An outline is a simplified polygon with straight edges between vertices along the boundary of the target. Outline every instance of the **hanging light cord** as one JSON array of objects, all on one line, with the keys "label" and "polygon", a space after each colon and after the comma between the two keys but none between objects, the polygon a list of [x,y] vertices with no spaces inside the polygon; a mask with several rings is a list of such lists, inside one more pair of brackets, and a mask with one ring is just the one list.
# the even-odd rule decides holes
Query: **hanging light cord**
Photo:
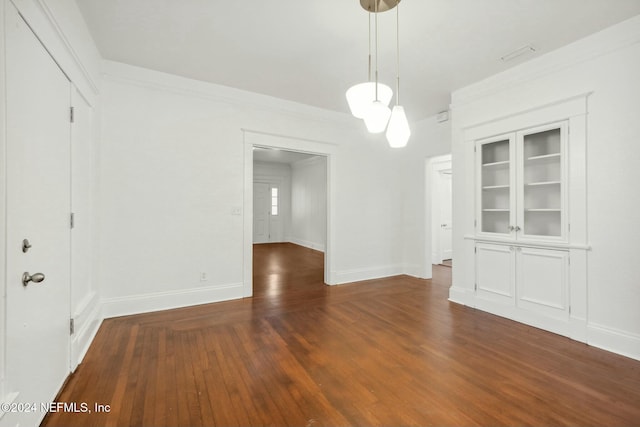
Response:
[{"label": "hanging light cord", "polygon": [[400,45],[399,40],[399,6],[400,0],[397,1],[396,8],[396,20],[397,38],[396,42],[397,44],[396,48],[397,56],[397,72],[396,93],[396,105],[400,105],[400,58],[399,49]]},{"label": "hanging light cord", "polygon": [[368,57],[368,82],[371,82],[371,68],[372,64],[371,49],[371,19],[370,14],[369,12],[368,19],[368,50],[369,54]]},{"label": "hanging light cord", "polygon": [[378,0],[374,0],[375,20],[375,101],[379,101],[378,96]]}]

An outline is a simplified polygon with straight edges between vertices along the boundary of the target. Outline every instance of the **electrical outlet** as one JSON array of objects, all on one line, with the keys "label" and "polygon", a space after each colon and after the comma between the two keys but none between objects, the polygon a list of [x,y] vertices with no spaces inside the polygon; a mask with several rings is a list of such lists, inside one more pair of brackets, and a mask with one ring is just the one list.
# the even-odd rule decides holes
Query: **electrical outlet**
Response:
[{"label": "electrical outlet", "polygon": [[200,275],[200,281],[207,281],[207,273],[205,272],[201,272]]}]

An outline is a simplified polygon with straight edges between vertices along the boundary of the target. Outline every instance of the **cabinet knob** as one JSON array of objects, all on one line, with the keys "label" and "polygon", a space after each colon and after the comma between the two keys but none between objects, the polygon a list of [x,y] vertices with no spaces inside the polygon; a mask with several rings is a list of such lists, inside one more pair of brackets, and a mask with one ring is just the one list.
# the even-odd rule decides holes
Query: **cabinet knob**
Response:
[{"label": "cabinet knob", "polygon": [[516,226],[515,229],[516,232],[520,231],[522,229],[518,226]]},{"label": "cabinet knob", "polygon": [[514,231],[515,227],[511,225],[508,226],[509,231]]}]

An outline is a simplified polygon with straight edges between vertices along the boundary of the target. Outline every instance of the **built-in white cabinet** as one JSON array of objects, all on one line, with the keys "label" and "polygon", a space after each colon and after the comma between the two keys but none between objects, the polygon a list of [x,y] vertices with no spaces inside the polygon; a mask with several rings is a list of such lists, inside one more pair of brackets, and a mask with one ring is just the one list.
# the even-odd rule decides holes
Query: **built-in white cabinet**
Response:
[{"label": "built-in white cabinet", "polygon": [[500,106],[501,116],[492,117],[484,112],[461,110],[459,114],[476,116],[478,121],[460,129],[454,151],[454,175],[458,171],[459,192],[454,196],[460,218],[457,222],[463,229],[463,239],[457,259],[457,270],[449,294],[450,300],[582,341],[587,339],[587,282],[589,243],[587,208],[587,123],[589,92],[545,104],[512,111],[505,105]]},{"label": "built-in white cabinet", "polygon": [[482,236],[529,241],[567,241],[567,169],[566,164],[567,122],[560,122],[480,140],[476,142],[477,186],[477,206],[476,225],[478,235]]},{"label": "built-in white cabinet", "polygon": [[483,243],[476,243],[475,253],[476,257],[476,278],[475,289],[479,308],[491,308],[499,305],[522,310],[549,318],[566,321],[569,314],[569,251],[503,244]]}]

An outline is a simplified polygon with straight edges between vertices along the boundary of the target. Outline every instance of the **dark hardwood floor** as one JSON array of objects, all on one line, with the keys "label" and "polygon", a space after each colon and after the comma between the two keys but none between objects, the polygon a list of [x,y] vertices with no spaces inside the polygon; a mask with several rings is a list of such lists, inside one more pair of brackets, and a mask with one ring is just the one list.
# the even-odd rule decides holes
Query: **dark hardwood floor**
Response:
[{"label": "dark hardwood floor", "polygon": [[451,268],[435,266],[433,281],[402,276],[332,287],[323,285],[323,254],[291,244],[268,244],[254,247],[254,298],[105,320],[85,359],[60,394],[59,401],[110,405],[110,413],[51,413],[42,424],[48,426],[337,426],[346,425],[525,426],[640,426],[640,362],[584,345],[578,342],[447,301]]}]

